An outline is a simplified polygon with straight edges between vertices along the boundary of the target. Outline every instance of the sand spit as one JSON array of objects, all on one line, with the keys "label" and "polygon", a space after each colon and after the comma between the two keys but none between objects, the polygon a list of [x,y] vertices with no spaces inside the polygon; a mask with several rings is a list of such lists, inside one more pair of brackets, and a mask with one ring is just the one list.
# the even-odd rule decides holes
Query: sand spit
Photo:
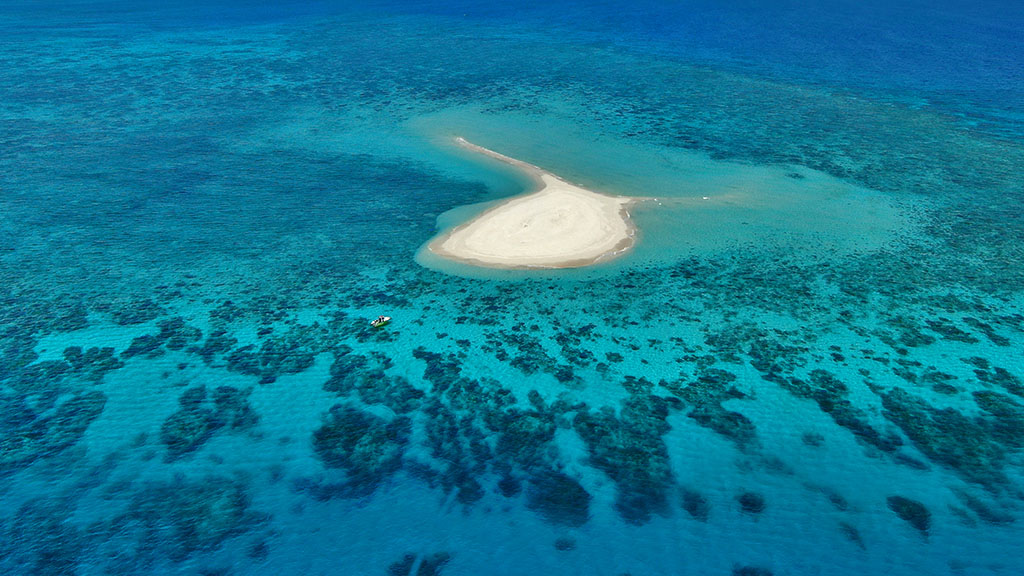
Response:
[{"label": "sand spit", "polygon": [[581,267],[608,260],[624,253],[634,244],[634,230],[627,209],[634,199],[600,194],[571,184],[535,166],[470,143],[458,137],[458,145],[502,161],[521,169],[533,178],[539,187],[537,191],[510,199],[490,209],[473,219],[442,234],[430,243],[428,248],[437,255],[473,265],[496,268],[562,268]]}]

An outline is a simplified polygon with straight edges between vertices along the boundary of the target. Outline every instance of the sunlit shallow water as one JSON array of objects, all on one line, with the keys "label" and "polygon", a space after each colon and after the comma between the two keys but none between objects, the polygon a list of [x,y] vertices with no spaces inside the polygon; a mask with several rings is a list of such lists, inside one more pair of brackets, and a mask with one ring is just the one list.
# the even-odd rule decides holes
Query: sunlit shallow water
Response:
[{"label": "sunlit shallow water", "polygon": [[[326,5],[257,12],[243,6],[167,11],[86,4],[69,13],[28,4],[11,7],[0,70],[0,276],[2,567],[3,573],[472,574],[571,573],[620,574],[1019,574],[1024,422],[1021,187],[1024,157],[1010,120],[1020,86],[993,91],[1014,36],[1000,32],[1015,16],[970,26],[979,52],[994,51],[975,83],[953,71],[933,83],[884,37],[876,46],[899,64],[885,74],[866,56],[839,55],[822,39],[805,56],[857,74],[805,73],[786,25],[695,5],[695,13],[780,32],[779,45],[726,53],[708,36],[689,39],[653,24],[660,8],[569,8],[564,14],[533,6],[515,20],[498,8],[403,6],[357,11]],[[538,273],[486,271],[424,260],[419,251],[437,232],[530,185],[520,174],[452,146],[457,135],[603,192],[648,198],[634,212],[640,240],[630,255],[596,268]],[[366,321],[384,312],[395,319],[387,329],[371,331]],[[810,12],[806,30],[827,26],[833,17]],[[953,84],[974,88],[971,98],[944,91]]]}]

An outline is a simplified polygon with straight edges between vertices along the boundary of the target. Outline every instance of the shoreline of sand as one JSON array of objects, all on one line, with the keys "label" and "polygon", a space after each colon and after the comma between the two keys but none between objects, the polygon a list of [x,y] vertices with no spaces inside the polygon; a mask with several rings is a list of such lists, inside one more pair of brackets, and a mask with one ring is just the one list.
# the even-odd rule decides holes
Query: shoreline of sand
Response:
[{"label": "shoreline of sand", "polygon": [[454,227],[438,236],[428,244],[428,249],[438,256],[477,266],[508,269],[541,268],[575,268],[610,260],[628,251],[635,243],[635,229],[627,209],[635,199],[601,194],[571,184],[536,166],[470,143],[461,137],[455,141],[463,147],[517,167],[532,178],[538,186],[537,190],[504,201],[465,223]]}]

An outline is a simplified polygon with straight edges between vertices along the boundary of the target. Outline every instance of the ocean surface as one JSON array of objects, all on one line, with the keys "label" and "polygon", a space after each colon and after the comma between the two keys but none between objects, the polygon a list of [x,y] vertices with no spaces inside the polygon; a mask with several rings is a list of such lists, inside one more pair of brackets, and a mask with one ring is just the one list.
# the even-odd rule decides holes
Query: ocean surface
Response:
[{"label": "ocean surface", "polygon": [[[1020,2],[793,1],[411,2],[119,2],[7,0],[0,13],[0,574],[405,575],[1021,575],[1024,568],[1024,7]],[[437,259],[421,249],[434,235],[531,186],[521,173],[453,145],[457,135],[595,190],[647,199],[633,211],[639,242],[630,255],[592,268],[555,271],[482,270]],[[381,330],[367,324],[381,313],[395,319]]]}]

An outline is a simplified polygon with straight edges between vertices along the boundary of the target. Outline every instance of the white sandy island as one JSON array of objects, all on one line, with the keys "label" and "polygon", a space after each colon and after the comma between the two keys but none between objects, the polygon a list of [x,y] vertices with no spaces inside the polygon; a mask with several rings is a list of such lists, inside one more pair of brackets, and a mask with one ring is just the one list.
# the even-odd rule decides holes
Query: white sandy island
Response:
[{"label": "white sandy island", "polygon": [[510,199],[486,211],[475,218],[444,233],[429,244],[429,249],[437,255],[475,265],[498,268],[565,268],[586,266],[619,256],[633,246],[635,233],[627,209],[634,199],[601,194],[573,185],[537,167],[472,144],[459,137],[456,141],[462,146],[508,163],[523,170],[533,178],[539,187],[537,191]]}]

